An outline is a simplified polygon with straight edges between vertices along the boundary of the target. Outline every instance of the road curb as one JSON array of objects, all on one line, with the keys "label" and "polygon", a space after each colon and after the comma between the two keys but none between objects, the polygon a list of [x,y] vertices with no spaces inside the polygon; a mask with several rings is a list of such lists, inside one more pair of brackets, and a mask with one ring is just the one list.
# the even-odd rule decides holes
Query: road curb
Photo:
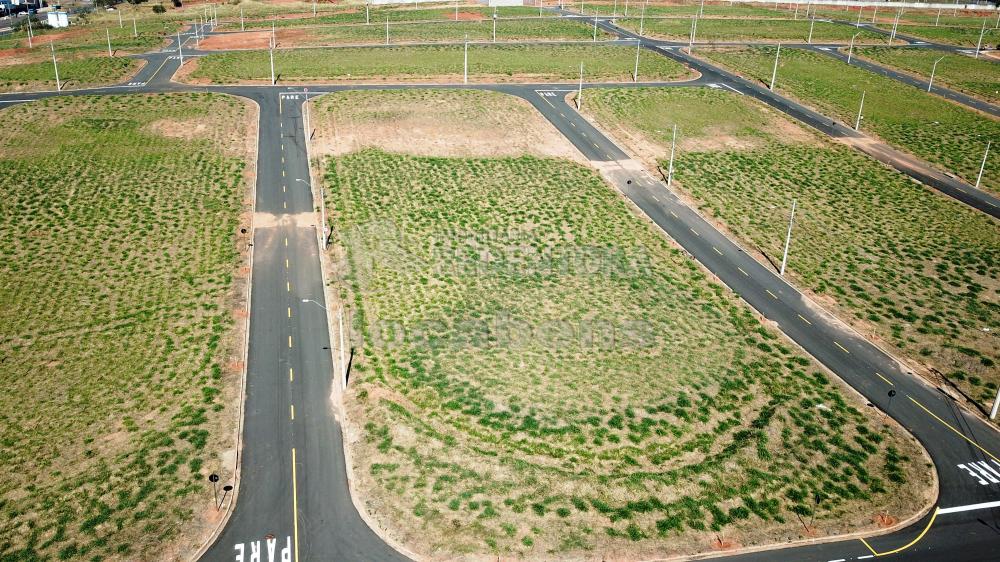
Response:
[{"label": "road curb", "polygon": [[226,527],[234,511],[240,490],[243,438],[245,419],[246,386],[247,376],[253,279],[254,247],[252,243],[255,236],[254,220],[256,209],[258,174],[260,127],[262,111],[259,103],[255,100],[243,97],[255,105],[258,114],[256,122],[255,147],[253,165],[254,185],[251,191],[252,197],[249,232],[250,241],[248,261],[249,272],[247,277],[246,306],[247,315],[244,329],[243,362],[240,385],[240,397],[238,413],[238,423],[236,433],[236,458],[233,475],[234,489],[224,514],[214,530],[190,559],[193,561],[201,559],[217,541],[222,532]]}]

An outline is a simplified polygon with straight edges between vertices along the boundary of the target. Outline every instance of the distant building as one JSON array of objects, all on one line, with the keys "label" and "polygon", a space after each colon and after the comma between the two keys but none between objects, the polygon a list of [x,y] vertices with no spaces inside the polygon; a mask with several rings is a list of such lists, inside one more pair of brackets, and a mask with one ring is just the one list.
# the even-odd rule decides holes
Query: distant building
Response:
[{"label": "distant building", "polygon": [[69,26],[69,17],[67,12],[63,11],[53,11],[47,13],[47,24],[54,28],[63,28]]}]

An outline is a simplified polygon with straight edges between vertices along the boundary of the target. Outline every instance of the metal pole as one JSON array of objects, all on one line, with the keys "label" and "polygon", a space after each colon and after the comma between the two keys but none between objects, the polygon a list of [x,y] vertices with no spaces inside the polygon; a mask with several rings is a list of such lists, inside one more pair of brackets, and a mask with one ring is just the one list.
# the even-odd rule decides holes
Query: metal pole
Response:
[{"label": "metal pole", "polygon": [[595,12],[593,30],[593,41],[596,42],[597,32],[597,10],[595,7]]},{"label": "metal pole", "polygon": [[940,17],[942,10],[940,7],[939,10],[938,10],[935,22],[935,26],[936,28],[939,24]]},{"label": "metal pole", "polygon": [[[200,23],[195,25],[195,30],[194,34],[195,42],[195,46],[196,50],[200,49],[200,41],[199,30],[204,28],[203,27]],[[200,15],[199,18],[200,21]]]},{"label": "metal pole", "polygon": [[936,60],[933,64],[928,85],[927,92],[931,92],[931,89],[933,84],[936,68],[939,62],[945,58],[944,55]]},{"label": "metal pole", "polygon": [[878,6],[876,5],[874,10],[872,19],[872,23],[875,23],[876,21]]},{"label": "metal pole", "polygon": [[387,15],[386,20],[385,29],[386,41],[386,45],[389,45],[390,40],[389,39],[389,18]]},{"label": "metal pole", "polygon": [[112,48],[111,46],[110,33],[109,29],[106,28],[106,33],[108,50],[109,58],[114,56],[113,55]]},{"label": "metal pole", "polygon": [[366,10],[366,25],[370,25],[370,10],[369,12],[370,5],[366,2],[365,6]]},{"label": "metal pole", "polygon": [[995,23],[994,29],[1000,29],[1000,7],[998,7],[998,15],[997,19]]},{"label": "metal pole", "polygon": [[463,83],[468,85],[468,36],[467,33],[465,37],[464,54],[464,74]]},{"label": "metal pole", "polygon": [[796,205],[796,200],[793,199],[789,223],[784,250],[783,257],[780,269],[779,275],[783,276],[786,266],[790,244],[793,222]]},{"label": "metal pole", "polygon": [[617,0],[614,0],[613,5],[613,12],[612,17],[616,17],[617,15]]},{"label": "metal pole", "polygon": [[861,32],[858,33],[852,36],[850,44],[849,53],[847,61],[847,64],[850,64],[852,58],[853,52],[853,47],[855,39]]},{"label": "metal pole", "polygon": [[182,44],[181,39],[180,32],[179,29],[177,33],[178,49],[178,54],[180,62],[180,65],[183,65],[183,61]]},{"label": "metal pole", "polygon": [[667,184],[667,188],[670,189],[672,181],[672,177],[674,169],[674,158],[676,142],[677,129],[677,125],[674,123],[673,129],[673,133],[671,145],[670,158],[668,167]]},{"label": "metal pole", "polygon": [[240,12],[241,31],[245,31],[244,8],[241,5]]},{"label": "metal pole", "polygon": [[276,83],[276,80],[274,66],[273,52],[273,48],[269,50],[269,54],[270,66],[272,86]]},{"label": "metal pole", "polygon": [[31,25],[31,19],[30,14],[27,19],[28,25],[28,36],[29,48],[33,49],[33,45],[32,41],[33,37],[33,33]]},{"label": "metal pole", "polygon": [[116,10],[118,13],[120,28],[123,28],[123,22],[122,18],[121,11],[120,9],[116,9]]},{"label": "metal pole", "polygon": [[495,43],[496,41],[496,36],[497,18],[495,13],[493,19],[493,23],[492,42]]},{"label": "metal pole", "polygon": [[625,0],[624,5],[623,17],[628,17],[628,4],[629,6],[628,0]]},{"label": "metal pole", "polygon": [[689,36],[689,47],[688,51],[689,55],[693,52],[693,45],[695,37],[697,24],[697,18],[695,15],[692,20],[691,30]]},{"label": "metal pole", "polygon": [[699,17],[703,16],[704,0],[701,0],[698,15]]},{"label": "metal pole", "polygon": [[645,0],[643,4],[642,11],[641,10],[640,24],[639,35],[643,35],[644,23],[644,15],[646,7],[647,3],[648,5],[648,0]]},{"label": "metal pole", "polygon": [[988,142],[981,165],[980,169],[975,186],[976,189],[979,189],[987,160],[991,144],[991,141]]},{"label": "metal pole", "polygon": [[58,70],[57,62],[53,44],[50,40],[50,48],[54,67],[54,71],[57,84],[57,91],[61,91],[61,83],[59,75]]},{"label": "metal pole", "polygon": [[798,3],[795,3],[794,7],[793,20],[797,20],[797,16],[799,5]]},{"label": "metal pole", "polygon": [[317,5],[316,0],[313,0],[313,17],[316,17],[317,13]]},{"label": "metal pole", "polygon": [[985,31],[986,19],[984,19],[980,35],[977,44],[975,56],[974,58],[978,59],[982,43],[983,36]]},{"label": "metal pole", "polygon": [[582,106],[582,90],[583,76],[583,72],[584,66],[582,61],[580,64],[580,76],[579,81],[578,94],[576,100],[577,109],[579,110]]},{"label": "metal pole", "polygon": [[275,24],[276,23],[272,22],[271,46],[272,49],[276,47],[276,35]]},{"label": "metal pole", "polygon": [[133,13],[133,37],[137,39],[137,25],[135,16]]},{"label": "metal pole", "polygon": [[641,40],[637,39],[637,48],[634,69],[633,77],[635,82],[637,82],[638,78],[639,59],[640,55],[641,47]]},{"label": "metal pole", "polygon": [[340,355],[341,371],[342,389],[346,389],[347,383],[347,368],[345,358],[344,332],[343,323],[343,307],[338,312],[338,318],[340,337]]},{"label": "metal pole", "polygon": [[812,38],[815,21],[815,17],[811,18],[809,34],[808,36],[807,43],[811,44],[811,38]]},{"label": "metal pole", "polygon": [[860,123],[863,117],[862,115],[863,107],[866,91],[863,90],[855,125],[854,130],[859,132]]},{"label": "metal pole", "polygon": [[860,27],[860,24],[863,11],[863,7],[859,7],[858,17],[856,23],[856,27]]},{"label": "metal pole", "polygon": [[998,392],[991,410],[990,419],[993,420],[996,418],[998,412],[998,408],[1000,408],[1000,389],[998,389]]},{"label": "metal pole", "polygon": [[779,42],[777,46],[775,61],[773,69],[772,76],[769,87],[769,90],[773,91],[775,83],[778,64],[780,53],[780,48],[781,44]]}]

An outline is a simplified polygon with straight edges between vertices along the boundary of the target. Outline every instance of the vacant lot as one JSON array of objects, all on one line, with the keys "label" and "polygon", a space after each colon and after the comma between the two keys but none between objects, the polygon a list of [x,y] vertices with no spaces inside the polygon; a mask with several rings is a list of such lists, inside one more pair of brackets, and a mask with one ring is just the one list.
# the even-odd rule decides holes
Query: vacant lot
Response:
[{"label": "vacant lot", "polygon": [[24,49],[20,55],[32,55],[40,61],[50,57],[49,42],[54,45],[58,55],[63,56],[103,53],[107,53],[107,34],[110,34],[112,48],[117,54],[146,52],[164,45],[169,36],[174,35],[180,27],[179,23],[158,18],[137,20],[134,31],[131,20],[123,27],[119,27],[116,15],[114,21],[81,19],[73,21],[75,25],[65,29],[35,29],[32,44],[34,49],[29,49],[29,44],[25,33],[21,32],[0,40],[0,49]]},{"label": "vacant lot", "polygon": [[[446,46],[275,50],[275,71],[281,81],[411,81],[434,80],[461,81],[463,70],[463,47],[459,45]],[[482,82],[574,80],[579,77],[579,65],[583,61],[586,80],[629,81],[634,67],[635,47],[603,45],[547,45],[517,46],[469,45],[469,80]],[[244,51],[240,52],[214,54],[200,59],[190,75],[192,79],[216,83],[271,80],[268,51]],[[688,70],[679,64],[651,52],[643,52],[640,61],[640,75],[646,80],[673,80],[688,76]]]},{"label": "vacant lot", "polygon": [[[742,5],[716,4],[707,3],[702,7],[697,3],[681,3],[677,4],[653,3],[646,3],[641,0],[631,0],[628,4],[628,13],[625,13],[626,2],[621,0],[616,2],[587,2],[584,6],[584,13],[593,15],[595,8],[600,15],[609,15],[614,12],[618,15],[629,15],[637,17],[642,13],[644,3],[646,17],[693,16],[701,9],[703,17],[729,17],[733,18],[754,17],[785,17],[788,12],[755,5]],[[574,6],[573,10],[577,10],[580,6]]]},{"label": "vacant lot", "polygon": [[[785,41],[806,42],[809,36],[810,22],[806,20],[730,19],[706,19],[698,19],[695,42],[758,41]],[[643,26],[644,35],[675,40],[687,40],[690,35],[692,23],[691,18],[646,19]],[[854,28],[843,25],[817,21],[813,28],[812,41],[818,43],[842,42],[847,44],[854,33]],[[863,43],[885,43],[885,38],[873,32],[861,32],[856,41]],[[629,19],[620,20],[621,27],[635,31],[640,28],[640,19],[630,16]]]},{"label": "vacant lot", "polygon": [[[465,148],[444,146],[439,156],[412,156],[371,148],[326,159],[326,183],[338,248],[333,254],[345,274],[336,285],[349,304],[359,353],[346,405],[355,479],[383,525],[420,551],[451,558],[469,553],[520,554],[541,558],[604,554],[615,559],[711,550],[715,538],[746,545],[799,536],[809,524],[819,535],[866,527],[882,505],[899,517],[913,510],[929,476],[912,443],[868,416],[815,366],[757,321],[741,302],[713,283],[679,251],[635,216],[592,170],[565,160],[531,156],[457,157]],[[398,118],[395,108],[382,113],[355,110],[358,93],[340,101],[335,93],[316,102],[327,136],[342,107],[358,130],[379,129]],[[522,103],[489,100],[469,106],[468,123],[482,123],[476,136],[490,138],[503,113],[521,111]],[[436,93],[415,94],[404,120],[437,115]],[[413,131],[410,142],[419,147],[437,131]],[[398,106],[398,95],[378,93],[376,98]]]},{"label": "vacant lot", "polygon": [[206,474],[213,471],[231,479],[232,458],[223,466],[222,455],[232,454],[238,356],[243,352],[233,333],[233,309],[243,307],[233,285],[239,257],[236,235],[246,187],[244,176],[256,110],[234,98],[208,94],[56,98],[0,111],[4,124],[0,165],[0,321],[0,425],[4,428],[0,451],[5,473],[0,482],[0,560],[141,560],[190,556],[215,513]]},{"label": "vacant lot", "polygon": [[[371,8],[367,15],[363,6],[346,9],[342,8],[327,14],[320,13],[314,18],[310,12],[294,16],[262,19],[258,20],[244,20],[244,28],[296,27],[344,24],[364,24],[369,23],[376,27],[384,24],[387,18],[390,22],[453,21],[486,20],[493,17],[494,8],[477,5],[460,5],[457,11],[458,18],[453,4],[436,7],[404,8]],[[539,17],[538,8],[516,6],[496,7],[496,15],[503,18],[524,17]],[[228,25],[229,28],[239,28],[240,24],[237,11],[236,16]],[[542,12],[545,19],[558,19],[552,12]]]},{"label": "vacant lot", "polygon": [[[876,135],[885,141],[956,174],[969,183],[975,183],[988,141],[1000,138],[1000,121],[988,116],[952,103],[920,90],[817,53],[794,49],[782,50],[775,89],[812,105],[825,114],[852,125],[856,117],[862,92],[866,92],[862,130]],[[704,50],[700,53],[713,61],[721,63],[752,79],[767,83],[771,78],[775,52],[771,47]],[[1000,192],[1000,157],[988,159],[982,181],[982,188]]]},{"label": "vacant lot", "polygon": [[679,123],[681,143],[675,166],[677,185],[699,202],[703,211],[724,223],[730,231],[772,259],[780,259],[791,199],[798,199],[789,269],[798,286],[808,289],[868,335],[873,334],[910,361],[940,371],[975,400],[989,408],[1000,379],[997,332],[1000,328],[1000,227],[994,219],[925,188],[850,149],[820,139],[756,103],[720,91],[686,90],[600,90],[591,94],[590,107],[602,125],[641,150],[659,149],[659,158],[667,157],[673,123]]},{"label": "vacant lot", "polygon": [[935,84],[966,92],[994,102],[1000,101],[1000,65],[987,60],[978,60],[967,56],[923,49],[910,49],[866,47],[855,50],[855,54],[889,66],[895,67],[928,80],[935,61],[941,59],[937,66],[935,74]]},{"label": "vacant lot", "polygon": [[[398,23],[389,26],[389,40],[395,43],[406,42],[461,41],[467,37],[471,41],[491,41],[493,37],[493,20],[453,22],[449,21],[429,23]],[[534,39],[586,41],[594,39],[593,28],[574,20],[548,19],[498,20],[496,27],[496,41],[530,40]],[[317,45],[328,45],[342,43],[384,43],[386,39],[386,29],[383,25],[357,25],[318,27],[306,29],[287,29],[281,31],[292,37],[292,45],[312,44]],[[596,35],[598,40],[604,40],[612,37],[599,29]],[[283,33],[278,33],[279,45],[289,46],[282,38]],[[296,38],[303,37],[304,41]]]},{"label": "vacant lot", "polygon": [[[134,59],[119,57],[75,57],[59,62],[59,76],[64,89],[71,89],[94,86],[115,84],[123,81],[138,70],[140,63]],[[12,65],[0,65],[0,92],[39,90],[55,90],[57,85],[53,63],[51,61]]]},{"label": "vacant lot", "polygon": [[[910,35],[935,42],[961,46],[975,48],[978,42],[982,29],[981,20],[974,26],[963,27],[959,26],[933,26],[929,25],[917,26],[900,24],[897,28],[897,34]],[[982,46],[990,45],[995,46],[1000,38],[1000,31],[993,29],[993,19],[989,19],[982,40]],[[891,31],[892,23],[883,23],[879,27]]]}]

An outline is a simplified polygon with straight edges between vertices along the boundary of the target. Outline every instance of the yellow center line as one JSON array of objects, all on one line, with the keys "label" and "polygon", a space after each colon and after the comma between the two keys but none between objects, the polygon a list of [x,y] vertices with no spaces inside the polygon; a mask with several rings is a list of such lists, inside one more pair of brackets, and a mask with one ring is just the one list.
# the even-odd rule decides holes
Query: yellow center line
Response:
[{"label": "yellow center line", "polygon": [[811,325],[811,322],[800,314],[798,314],[798,316],[801,320],[809,325]]},{"label": "yellow center line", "polygon": [[723,255],[723,253],[715,247],[713,245],[713,249],[717,254],[722,255]]},{"label": "yellow center line", "polygon": [[887,378],[885,376],[878,372],[874,373],[880,378],[891,386],[894,386],[894,383],[893,383]]},{"label": "yellow center line", "polygon": [[874,550],[863,537],[859,540],[877,557],[889,555],[898,553],[909,548],[921,540],[933,524],[940,509],[936,507],[925,529],[911,542],[903,546],[893,550],[879,553]]},{"label": "yellow center line", "polygon": [[850,353],[847,349],[838,342],[834,341],[834,344],[839,348],[846,353]]},{"label": "yellow center line", "polygon": [[952,431],[999,463],[1000,463],[1000,459],[971,439],[959,431],[954,427],[936,415],[912,397],[908,395],[907,397],[918,406]]},{"label": "yellow center line", "polygon": [[777,299],[779,298],[774,294],[774,293],[767,289],[765,289],[766,291],[772,298]]},{"label": "yellow center line", "polygon": [[291,308],[289,307],[287,308],[288,318],[291,318],[292,316]]},{"label": "yellow center line", "polygon": [[738,270],[745,276],[749,277],[749,274],[744,270],[740,267],[738,265]]},{"label": "yellow center line", "polygon": [[290,405],[290,419],[294,421],[295,417],[295,412],[294,405]]},{"label": "yellow center line", "polygon": [[297,496],[297,483],[296,460],[296,451],[294,447],[292,449],[292,473],[293,495],[293,518],[295,562],[298,562],[299,558],[298,553],[298,543]]},{"label": "yellow center line", "polygon": [[291,348],[292,346],[292,336],[289,335],[288,338],[288,347]]},{"label": "yellow center line", "polygon": [[285,264],[286,269],[290,268],[289,267],[289,261],[286,257]]}]

